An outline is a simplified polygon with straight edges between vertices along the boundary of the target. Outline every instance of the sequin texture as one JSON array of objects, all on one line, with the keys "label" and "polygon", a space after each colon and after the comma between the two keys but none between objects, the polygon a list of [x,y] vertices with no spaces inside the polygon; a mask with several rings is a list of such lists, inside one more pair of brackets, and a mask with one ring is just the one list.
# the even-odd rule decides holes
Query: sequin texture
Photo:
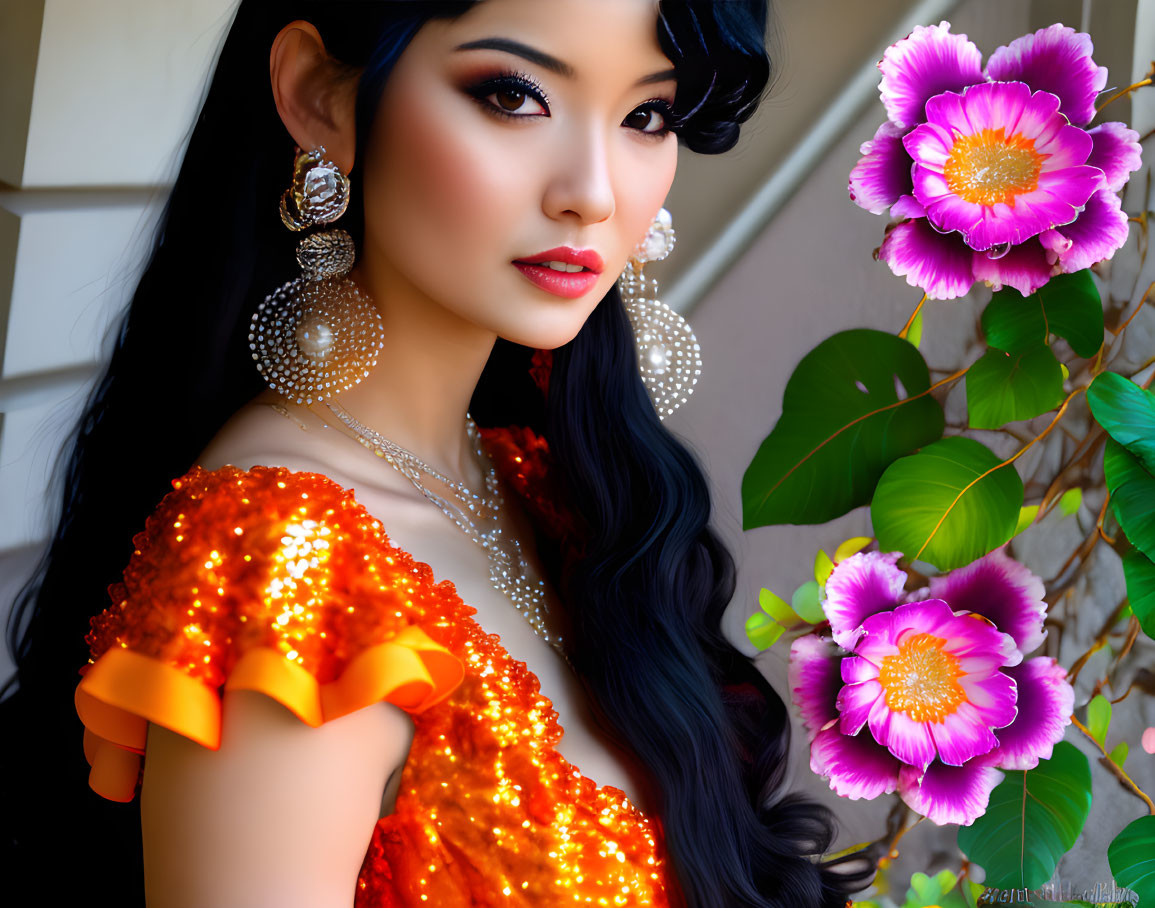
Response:
[{"label": "sequin texture", "polygon": [[[317,716],[307,697],[294,710],[313,725],[384,697],[410,711],[416,728],[393,813],[377,822],[357,881],[356,907],[436,905],[668,905],[671,881],[656,824],[614,786],[598,786],[555,750],[564,732],[535,675],[480,627],[450,580],[435,582],[430,567],[391,544],[382,526],[343,487],[320,475],[259,466],[247,471],[227,467],[211,472],[196,468],[179,480],[134,541],[136,552],[121,583],[109,588],[114,604],[92,620],[91,656],[81,688],[126,649],[158,671],[178,672],[219,701],[221,687],[261,662],[260,689],[282,700],[281,684],[306,676],[317,684]],[[346,667],[376,652],[383,686],[341,687]],[[121,734],[114,722],[105,727],[81,710],[90,734],[104,747],[140,752],[127,733],[117,742],[99,736]],[[118,703],[116,709],[132,715],[133,703]],[[185,704],[171,706],[178,725]],[[86,695],[101,693],[95,680]]]}]

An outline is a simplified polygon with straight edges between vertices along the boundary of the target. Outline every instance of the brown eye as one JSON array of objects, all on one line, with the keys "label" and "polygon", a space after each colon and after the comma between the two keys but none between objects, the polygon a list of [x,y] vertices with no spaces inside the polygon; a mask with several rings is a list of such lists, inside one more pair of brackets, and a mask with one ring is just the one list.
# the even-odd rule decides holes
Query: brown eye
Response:
[{"label": "brown eye", "polygon": [[512,112],[521,108],[525,101],[526,95],[524,92],[513,90],[504,90],[494,94],[499,106],[508,111]]},{"label": "brown eye", "polygon": [[636,110],[629,115],[624,122],[626,126],[644,131],[651,121],[651,110]]},{"label": "brown eye", "polygon": [[659,107],[646,106],[636,109],[623,120],[623,125],[649,135],[662,135],[667,131],[665,111]]},{"label": "brown eye", "polygon": [[525,119],[529,117],[549,116],[548,101],[541,86],[527,76],[508,74],[484,80],[478,84],[465,88],[466,93],[470,95],[496,116],[512,119]]}]

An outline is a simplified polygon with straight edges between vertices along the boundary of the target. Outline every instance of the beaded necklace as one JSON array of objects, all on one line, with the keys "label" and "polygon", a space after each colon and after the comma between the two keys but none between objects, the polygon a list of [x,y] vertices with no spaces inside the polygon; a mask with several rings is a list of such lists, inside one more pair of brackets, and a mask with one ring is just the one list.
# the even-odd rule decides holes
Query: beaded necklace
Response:
[{"label": "beaded necklace", "polygon": [[[544,581],[536,576],[524,556],[519,539],[504,534],[499,524],[504,503],[495,466],[481,443],[480,432],[470,414],[466,413],[466,430],[479,463],[483,464],[485,492],[479,493],[436,470],[410,451],[363,424],[330,398],[323,403],[355,436],[358,441],[401,473],[488,555],[491,584],[509,599],[535,632],[559,653],[572,666],[560,635],[549,633],[543,618],[547,610]],[[451,490],[456,506],[424,485],[421,480],[422,474],[434,477]],[[482,511],[489,511],[490,517],[482,518]],[[490,524],[487,530],[478,524]]]}]

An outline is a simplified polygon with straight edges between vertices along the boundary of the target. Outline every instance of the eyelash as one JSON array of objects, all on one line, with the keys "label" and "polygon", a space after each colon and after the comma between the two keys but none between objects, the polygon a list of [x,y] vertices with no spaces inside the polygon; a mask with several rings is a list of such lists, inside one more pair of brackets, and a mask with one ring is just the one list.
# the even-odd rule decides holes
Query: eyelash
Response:
[{"label": "eyelash", "polygon": [[[511,113],[491,103],[487,99],[490,95],[503,90],[512,90],[528,95],[540,104],[548,113],[550,102],[544,88],[532,75],[522,72],[506,71],[494,77],[488,78],[466,89],[467,93],[493,115],[509,120],[516,120],[539,115]],[[663,138],[672,131],[673,112],[669,102],[660,98],[652,98],[642,103],[631,112],[656,110],[662,117],[664,125],[661,129],[653,131],[635,130],[642,136],[655,139]]]}]

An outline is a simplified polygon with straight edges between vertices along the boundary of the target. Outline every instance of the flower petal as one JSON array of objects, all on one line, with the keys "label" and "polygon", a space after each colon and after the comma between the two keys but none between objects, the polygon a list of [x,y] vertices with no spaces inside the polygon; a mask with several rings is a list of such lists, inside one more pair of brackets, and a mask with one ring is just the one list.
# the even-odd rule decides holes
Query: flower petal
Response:
[{"label": "flower petal", "polygon": [[[964,702],[952,713],[943,717],[943,722],[930,723],[930,730],[941,762],[954,766],[960,766],[974,757],[986,754],[999,744],[995,734],[984,724],[980,715],[970,704]],[[1012,714],[1013,710],[1013,696],[1012,692]]]},{"label": "flower petal", "polygon": [[845,685],[838,694],[836,706],[840,714],[839,730],[845,735],[856,735],[866,723],[876,702],[883,694],[878,678],[857,684]]},{"label": "flower petal", "polygon": [[901,761],[921,769],[926,767],[936,755],[936,749],[929,725],[912,719],[904,712],[891,711],[886,705],[885,698],[879,696],[868,720],[868,725],[876,741],[884,746]]},{"label": "flower petal", "polygon": [[830,639],[807,634],[795,640],[790,649],[788,673],[788,682],[795,702],[798,706],[810,740],[825,726],[839,717],[835,706],[837,695],[842,686],[839,670],[840,655]]},{"label": "flower petal", "polygon": [[[1036,151],[1047,157],[1041,164],[1041,173],[1044,174],[1087,165],[1087,160],[1093,149],[1094,141],[1087,131],[1065,123],[1060,117],[1051,120],[1049,125],[1051,129],[1049,133],[1040,132],[1034,139]],[[1044,92],[1038,92],[1033,98],[1053,97]],[[1023,135],[1032,135],[1024,130]],[[1041,125],[1040,130],[1048,128]]]},{"label": "flower petal", "polygon": [[[988,250],[1009,243],[1017,246],[1048,229],[1072,223],[1079,215],[1081,209],[1102,184],[1101,170],[1088,166],[1076,166],[1057,173],[1041,173],[1036,190],[1018,195],[1013,206],[1000,203],[990,206],[983,206],[983,216],[979,223],[966,234],[966,243],[976,250]],[[948,224],[939,224],[935,219],[937,211],[928,205],[928,218],[944,229],[956,229]]]},{"label": "flower petal", "polygon": [[[895,609],[891,632],[893,641],[897,643],[906,631],[911,631],[932,634],[945,639],[950,637],[955,630],[958,621],[949,605],[941,599],[930,598],[925,600],[908,601]],[[877,633],[876,627],[868,625],[869,630],[873,633]]]},{"label": "flower petal", "polygon": [[1033,140],[1041,135],[1048,139],[1061,127],[1067,125],[1065,119],[1058,115],[1059,99],[1048,92],[1032,92],[1032,87],[1022,82],[985,82],[968,88],[958,95],[943,95],[928,104],[928,119],[938,123],[950,123],[952,132],[957,129],[962,135],[971,135],[986,129],[1002,129],[1006,135],[1023,133]]},{"label": "flower petal", "polygon": [[1051,657],[1038,657],[1004,670],[1015,680],[1018,691],[1018,715],[1010,725],[994,730],[1000,744],[984,758],[984,762],[1005,769],[1023,770],[1035,768],[1040,760],[1052,757],[1053,747],[1063,736],[1065,727],[1069,725],[1074,702],[1074,690],[1066,678],[1066,670]]},{"label": "flower petal", "polygon": [[925,104],[932,97],[946,91],[960,91],[967,86],[983,81],[980,50],[963,35],[951,35],[949,22],[942,21],[938,26],[916,27],[909,36],[888,48],[878,66],[882,74],[880,94],[890,120],[898,126],[909,127],[925,120]]},{"label": "flower petal", "polygon": [[1069,247],[1057,256],[1060,272],[1069,273],[1084,269],[1113,255],[1126,242],[1129,232],[1127,216],[1122,212],[1119,195],[1102,189],[1093,196],[1073,223],[1054,228],[1060,235],[1070,242]]},{"label": "flower petal", "polygon": [[1093,142],[1092,152],[1085,163],[1098,167],[1104,171],[1106,188],[1114,192],[1119,192],[1129,179],[1130,174],[1141,167],[1141,149],[1138,132],[1119,122],[1106,122],[1087,131]]},{"label": "flower petal", "polygon": [[827,778],[832,789],[841,796],[853,799],[871,799],[897,790],[900,762],[865,733],[854,736],[843,735],[835,727],[819,733],[811,745],[811,770]]},{"label": "flower petal", "polygon": [[[940,598],[903,603],[888,615],[873,616],[864,623],[865,637],[856,651],[867,659],[872,657],[868,643],[884,638],[884,642],[899,646],[912,634],[928,634],[945,641],[942,650],[968,666],[966,670],[969,674],[982,675],[988,674],[1007,664],[1017,664],[1023,660],[1012,636],[1001,631],[985,618],[965,612],[956,613],[948,603]],[[891,623],[887,628],[878,622],[880,618],[889,618]]]},{"label": "flower petal", "polygon": [[865,659],[855,656],[848,656],[841,660],[840,670],[842,681],[846,684],[856,684],[873,679],[878,679],[879,667]]},{"label": "flower petal", "polygon": [[894,274],[906,277],[907,284],[924,290],[930,299],[953,299],[965,295],[974,283],[973,261],[974,255],[958,234],[942,234],[933,229],[925,218],[919,218],[898,225],[889,231],[877,253],[877,257],[886,262]]},{"label": "flower petal", "polygon": [[[909,157],[920,162],[922,166],[941,175],[950,155],[955,140],[951,130],[942,122],[951,123],[965,118],[965,114],[961,113],[956,116],[948,118],[946,114],[938,114],[935,122],[924,122],[913,129],[902,138],[902,144]],[[951,93],[945,93],[934,98],[928,106],[928,113],[934,113],[943,109],[949,100],[954,107],[961,104],[962,96]]]},{"label": "flower petal", "polygon": [[1075,125],[1087,124],[1095,114],[1095,98],[1107,83],[1107,69],[1096,65],[1091,57],[1093,46],[1089,35],[1077,32],[1072,28],[1057,23],[1051,26],[1014,40],[1008,45],[1000,47],[991,55],[986,70],[988,78],[1001,81],[1024,81],[1033,89],[1051,92],[1060,98],[1062,113]]},{"label": "flower petal", "polygon": [[1023,653],[1031,652],[1042,643],[1046,635],[1043,624],[1046,615],[1045,590],[1042,580],[1024,566],[1007,555],[1004,548],[999,548],[966,566],[930,580],[931,594],[945,601],[956,611],[969,611],[989,619],[1000,630],[1010,635]]},{"label": "flower petal", "polygon": [[1001,670],[986,674],[965,674],[958,680],[966,694],[969,707],[974,710],[975,720],[992,729],[1002,728],[1013,722],[1017,714],[1017,690],[1015,681],[1007,674],[1014,666],[1003,666]]},{"label": "flower petal", "polygon": [[852,649],[859,635],[858,630],[866,618],[873,614],[894,608],[900,601],[907,574],[895,566],[901,553],[884,554],[876,552],[856,554],[839,563],[826,581],[823,611],[829,621],[835,642],[847,649]]},{"label": "flower petal", "polygon": [[906,804],[938,825],[956,824],[969,825],[986,811],[991,792],[1004,778],[1004,773],[973,761],[963,766],[949,766],[936,761],[921,774],[914,767],[902,767],[899,778],[899,793]]},{"label": "flower petal", "polygon": [[1007,286],[1014,287],[1024,296],[1029,296],[1049,281],[1053,269],[1047,259],[1046,249],[1034,238],[1018,246],[1014,246],[1002,257],[993,259],[983,252],[973,252],[972,268],[975,279],[987,282],[996,290]]},{"label": "flower petal", "polygon": [[965,243],[973,248],[972,234],[981,229],[989,207],[963,199],[951,190],[944,175],[917,162],[912,169],[913,175],[914,197],[926,210],[929,223],[938,231],[944,233],[957,232]]},{"label": "flower petal", "polygon": [[1041,233],[1038,238],[1045,250],[1047,260],[1052,266],[1064,255],[1069,251],[1072,245],[1072,241],[1059,232],[1058,228],[1052,228]]},{"label": "flower petal", "polygon": [[891,209],[891,215],[896,218],[924,218],[926,213],[924,207],[910,194],[903,194],[895,203]]},{"label": "flower petal", "polygon": [[863,155],[849,175],[849,193],[852,201],[874,214],[880,214],[896,202],[901,195],[911,193],[911,161],[902,144],[903,130],[888,121],[880,125],[873,139],[862,144],[860,150]]}]

